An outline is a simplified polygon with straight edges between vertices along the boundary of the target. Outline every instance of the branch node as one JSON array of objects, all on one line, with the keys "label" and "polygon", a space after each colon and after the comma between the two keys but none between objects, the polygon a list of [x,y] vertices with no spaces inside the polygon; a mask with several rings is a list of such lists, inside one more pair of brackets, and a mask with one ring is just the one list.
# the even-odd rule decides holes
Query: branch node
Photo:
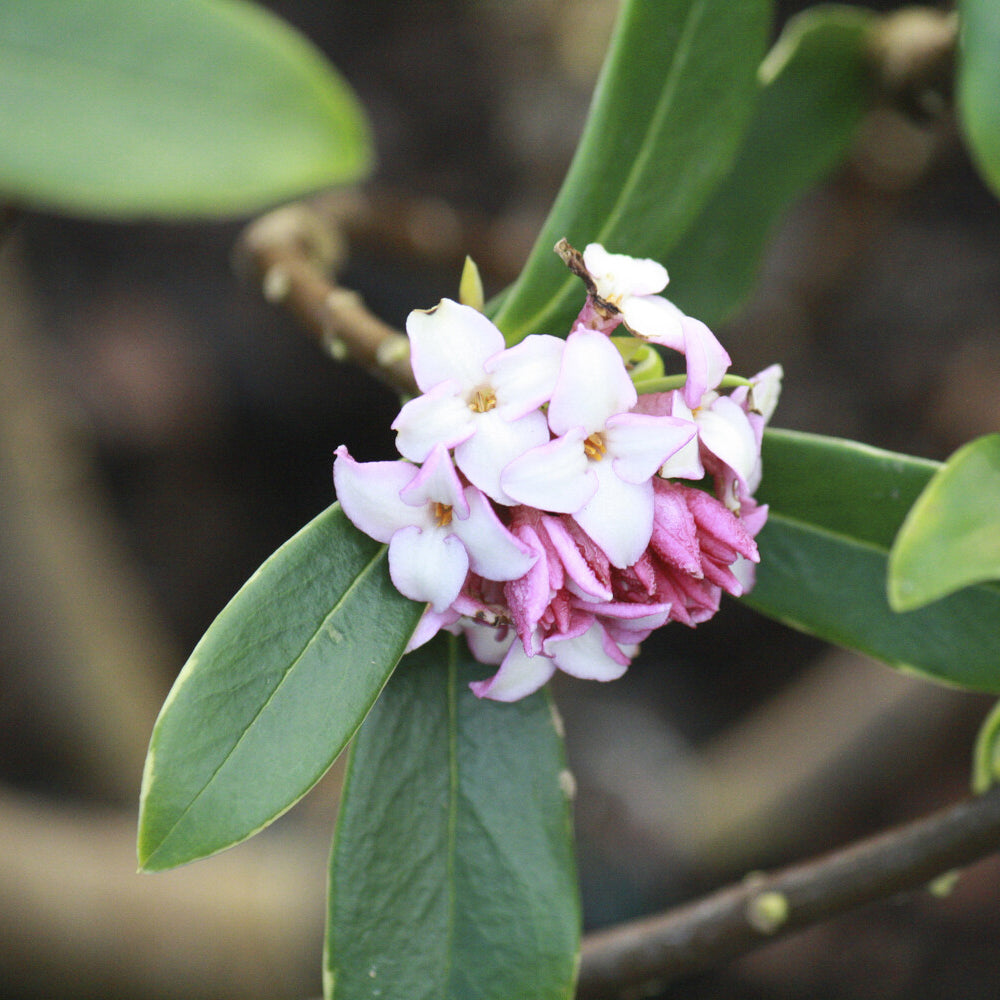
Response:
[{"label": "branch node", "polygon": [[747,921],[758,932],[765,935],[771,935],[778,931],[789,919],[790,909],[788,898],[782,893],[775,891],[765,891],[751,897],[747,902],[745,910]]},{"label": "branch node", "polygon": [[261,283],[263,297],[269,304],[276,305],[281,303],[288,295],[291,288],[291,279],[286,269],[276,264],[266,270]]}]

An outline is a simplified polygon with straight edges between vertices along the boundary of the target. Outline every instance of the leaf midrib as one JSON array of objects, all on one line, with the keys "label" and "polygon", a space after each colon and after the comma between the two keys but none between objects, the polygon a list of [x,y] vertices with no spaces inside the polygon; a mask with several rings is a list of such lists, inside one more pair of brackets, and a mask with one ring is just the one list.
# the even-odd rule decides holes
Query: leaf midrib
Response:
[{"label": "leaf midrib", "polygon": [[[180,825],[212,785],[262,716],[305,656],[313,646],[331,619],[335,617],[358,587],[371,573],[387,551],[387,546],[383,545],[377,550],[358,575],[353,579],[340,598],[309,637],[301,650],[282,672],[279,680],[214,770],[160,840],[159,844],[144,860],[142,867],[146,868],[164,848]],[[151,751],[155,759],[155,746]],[[290,808],[293,803],[289,803],[285,808]],[[253,835],[251,830],[246,837]]]}]

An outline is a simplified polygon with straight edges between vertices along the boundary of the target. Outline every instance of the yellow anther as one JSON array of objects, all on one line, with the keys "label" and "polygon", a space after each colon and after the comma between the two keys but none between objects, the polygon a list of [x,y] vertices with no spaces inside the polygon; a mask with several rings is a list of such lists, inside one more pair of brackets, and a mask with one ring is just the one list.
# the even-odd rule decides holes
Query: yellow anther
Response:
[{"label": "yellow anther", "polygon": [[598,432],[587,437],[583,443],[586,456],[590,459],[596,461],[600,461],[607,452],[607,446],[602,436]]},{"label": "yellow anther", "polygon": [[452,506],[436,502],[434,503],[434,514],[435,522],[438,527],[447,527],[452,522]]},{"label": "yellow anther", "polygon": [[493,409],[496,405],[496,396],[492,389],[487,387],[476,390],[468,404],[470,410],[479,413],[483,413]]}]

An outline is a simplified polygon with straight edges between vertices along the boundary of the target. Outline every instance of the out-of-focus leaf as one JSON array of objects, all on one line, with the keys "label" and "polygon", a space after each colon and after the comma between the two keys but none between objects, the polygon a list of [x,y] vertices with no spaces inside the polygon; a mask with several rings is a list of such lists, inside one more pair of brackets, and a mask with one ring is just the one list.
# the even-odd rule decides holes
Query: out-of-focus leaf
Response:
[{"label": "out-of-focus leaf", "polygon": [[307,525],[266,560],[217,617],[178,676],[155,725],[143,777],[138,846],[139,862],[145,870],[161,870],[209,855],[248,838],[285,811],[316,783],[356,731],[394,668],[423,609],[400,595],[389,580],[385,547],[358,532],[335,504]]},{"label": "out-of-focus leaf", "polygon": [[166,218],[215,217],[252,212],[273,203],[362,176],[370,166],[370,144],[363,114],[347,86],[318,50],[286,24],[248,0],[169,0],[155,3],[130,0],[7,0],[0,5],[0,195],[7,200],[57,211],[117,218],[153,217]]},{"label": "out-of-focus leaf", "polygon": [[977,585],[920,610],[896,614],[888,605],[885,588],[889,548],[908,510],[940,465],[842,440],[784,431],[768,431],[764,443],[765,474],[758,496],[772,507],[768,522],[758,539],[761,557],[756,586],[744,601],[769,616],[827,640],[867,653],[900,669],[954,685],[1000,694],[1000,587]]},{"label": "out-of-focus leaf", "polygon": [[888,593],[890,605],[897,611],[913,610],[972,584],[1000,579],[1000,434],[991,434],[963,446],[936,473],[909,512],[894,542],[889,559]]},{"label": "out-of-focus leaf", "polygon": [[957,84],[957,101],[960,120],[973,157],[983,178],[1000,197],[1000,67],[1000,5],[994,0],[959,0],[960,27]]},{"label": "out-of-focus leaf", "polygon": [[564,335],[583,302],[583,287],[552,250],[563,236],[580,249],[590,242],[601,242],[611,251],[663,259],[729,168],[757,96],[756,71],[765,46],[771,6],[767,0],[656,0],[627,0],[623,3],[583,136],[561,191],[521,274],[498,307],[493,304],[493,318],[511,344],[534,332]]},{"label": "out-of-focus leaf", "polygon": [[713,192],[706,206],[668,257],[661,257],[672,277],[667,295],[687,312],[712,326],[727,317],[751,290],[766,243],[787,208],[843,161],[874,92],[866,60],[866,41],[875,18],[869,10],[838,5],[823,5],[812,8],[792,19],[760,68],[761,96],[732,171]]},{"label": "out-of-focus leaf", "polygon": [[982,794],[994,785],[1000,777],[1000,702],[991,711],[981,727],[977,738],[973,760],[972,789],[977,794]]},{"label": "out-of-focus leaf", "polygon": [[459,639],[443,636],[404,659],[357,737],[352,750],[332,860],[326,954],[326,996],[340,1000],[379,997],[413,1000],[567,1000],[572,996],[579,936],[579,918],[565,762],[557,717],[545,691],[512,705],[477,700],[468,688],[469,680],[483,675]]}]

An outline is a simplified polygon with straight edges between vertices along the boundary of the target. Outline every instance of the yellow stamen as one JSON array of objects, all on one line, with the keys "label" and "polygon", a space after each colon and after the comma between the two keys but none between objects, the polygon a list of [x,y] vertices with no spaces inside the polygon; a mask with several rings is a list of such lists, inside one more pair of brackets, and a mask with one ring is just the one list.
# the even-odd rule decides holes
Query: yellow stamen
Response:
[{"label": "yellow stamen", "polygon": [[434,516],[437,527],[445,527],[449,526],[452,520],[452,506],[437,502],[434,503]]},{"label": "yellow stamen", "polygon": [[584,446],[585,453],[588,458],[595,461],[599,461],[603,458],[607,451],[607,446],[602,436],[598,433],[594,433],[584,440]]},{"label": "yellow stamen", "polygon": [[476,390],[468,404],[470,410],[479,413],[483,413],[493,409],[496,405],[496,396],[493,390],[487,386]]}]

